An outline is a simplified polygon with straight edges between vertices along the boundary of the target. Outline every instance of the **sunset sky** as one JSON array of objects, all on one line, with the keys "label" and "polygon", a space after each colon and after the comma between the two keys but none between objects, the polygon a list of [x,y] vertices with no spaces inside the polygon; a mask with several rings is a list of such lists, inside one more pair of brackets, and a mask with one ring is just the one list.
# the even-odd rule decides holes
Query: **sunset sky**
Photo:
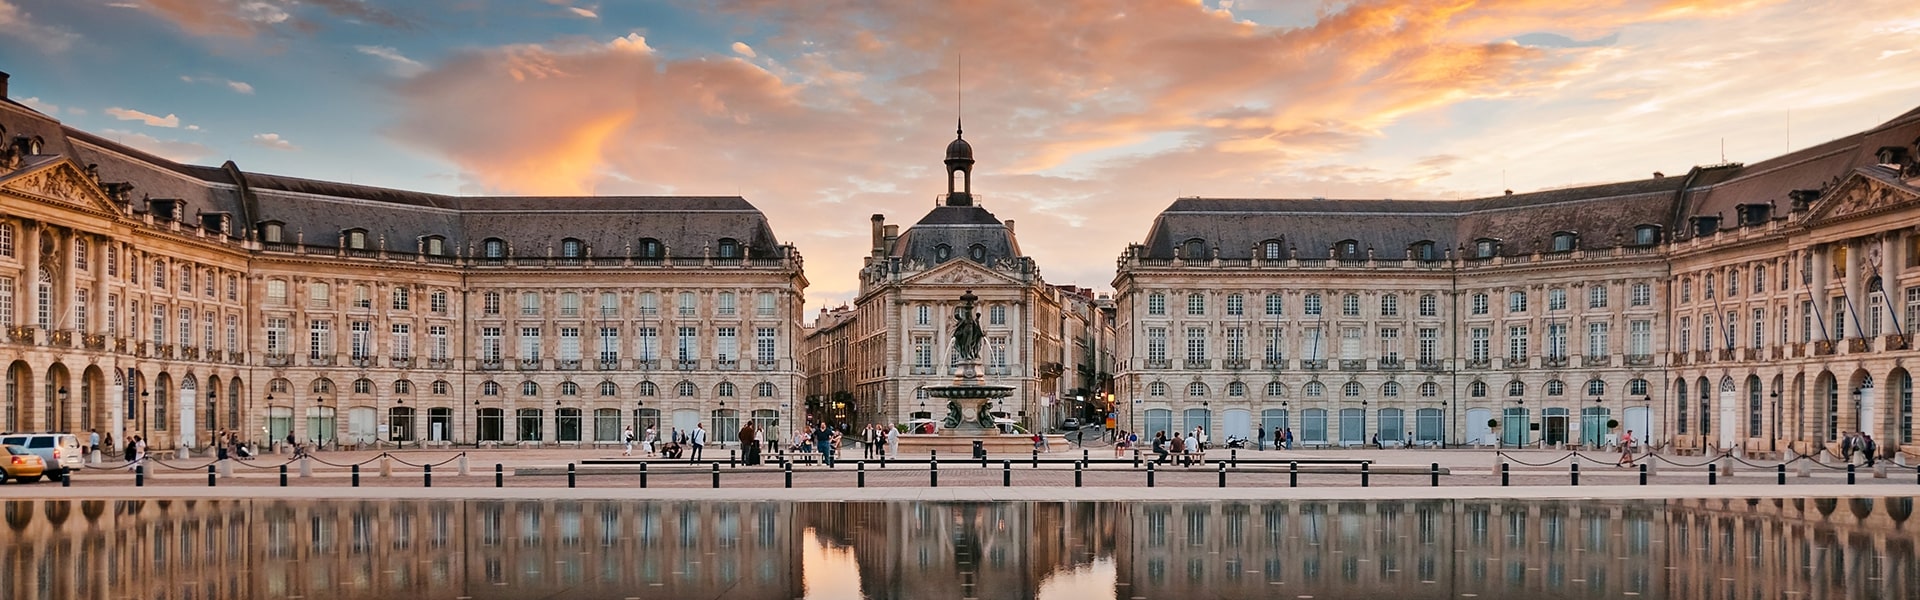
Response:
[{"label": "sunset sky", "polygon": [[708,2],[533,0],[0,0],[0,70],[12,72],[12,97],[70,124],[176,160],[213,165],[229,159],[252,171],[444,193],[742,195],[769,215],[776,233],[807,256],[810,310],[850,298],[873,212],[904,225],[919,219],[944,189],[940,159],[953,130],[958,90],[976,157],[975,194],[1002,219],[1018,219],[1021,244],[1051,282],[1107,289],[1121,248],[1144,237],[1153,215],[1181,196],[1453,199],[1629,179],[1726,161],[1752,162],[1869,127],[1920,105],[1920,4],[1912,1],[1577,1],[1296,2],[1279,0],[724,0]]}]

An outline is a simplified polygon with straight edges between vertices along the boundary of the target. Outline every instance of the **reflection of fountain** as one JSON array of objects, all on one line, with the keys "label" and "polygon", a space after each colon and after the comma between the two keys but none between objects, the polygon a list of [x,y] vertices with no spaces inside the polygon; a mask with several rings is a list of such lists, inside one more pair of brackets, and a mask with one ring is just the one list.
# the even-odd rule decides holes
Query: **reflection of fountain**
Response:
[{"label": "reflection of fountain", "polygon": [[982,441],[989,452],[1006,452],[1023,451],[1031,448],[1030,433],[1018,432],[1005,435],[991,408],[994,401],[1012,395],[1014,388],[1010,386],[985,383],[981,372],[982,362],[979,350],[984,337],[974,305],[977,297],[969,290],[962,295],[954,317],[952,347],[956,360],[957,370],[952,384],[928,386],[924,388],[930,397],[947,400],[948,413],[942,423],[942,428],[936,436],[902,436],[902,452],[926,449],[971,450],[971,443],[976,440]]}]

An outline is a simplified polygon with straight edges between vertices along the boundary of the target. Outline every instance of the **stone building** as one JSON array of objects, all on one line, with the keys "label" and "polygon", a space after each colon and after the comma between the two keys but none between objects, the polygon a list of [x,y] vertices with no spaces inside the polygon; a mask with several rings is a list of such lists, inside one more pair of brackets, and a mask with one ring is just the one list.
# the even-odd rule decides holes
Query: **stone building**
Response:
[{"label": "stone building", "polygon": [[1092,301],[1044,282],[1033,259],[1019,251],[1013,220],[1001,221],[982,206],[971,192],[972,148],[959,136],[945,149],[948,190],[925,216],[903,232],[876,213],[871,220],[871,253],[860,271],[861,287],[852,306],[821,314],[807,338],[808,362],[820,366],[811,372],[809,403],[831,423],[896,423],[946,415],[945,401],[929,399],[923,387],[951,383],[955,361],[949,339],[959,296],[970,290],[979,297],[977,306],[985,336],[982,357],[987,382],[1015,387],[1013,396],[996,402],[991,411],[1033,427],[1057,424],[1066,412],[1060,400],[1079,387],[1077,362],[1091,355],[1069,352],[1067,340],[1085,327],[1068,325],[1095,314],[1089,310],[1072,310],[1069,295]]},{"label": "stone building", "polygon": [[1920,110],[1866,131],[1762,162],[1698,167],[1678,176],[1459,201],[1184,198],[1157,216],[1144,241],[1124,250],[1115,281],[1122,364],[1117,387],[1130,423],[1146,432],[1208,428],[1231,436],[1290,427],[1297,441],[1316,446],[1402,443],[1601,445],[1624,431],[1681,449],[1810,450],[1846,431],[1868,430],[1885,449],[1913,443],[1912,383],[1903,365],[1920,311],[1920,166]]},{"label": "stone building", "polygon": [[0,431],[102,431],[119,440],[141,433],[157,448],[206,445],[218,430],[238,430],[242,438],[338,442],[581,444],[616,441],[626,425],[689,428],[704,422],[718,441],[728,441],[746,418],[779,429],[803,378],[794,360],[805,284],[799,252],[777,240],[762,213],[738,197],[456,197],[244,172],[231,162],[216,168],[175,163],[64,125],[0,96],[0,325],[5,387],[0,402]]}]

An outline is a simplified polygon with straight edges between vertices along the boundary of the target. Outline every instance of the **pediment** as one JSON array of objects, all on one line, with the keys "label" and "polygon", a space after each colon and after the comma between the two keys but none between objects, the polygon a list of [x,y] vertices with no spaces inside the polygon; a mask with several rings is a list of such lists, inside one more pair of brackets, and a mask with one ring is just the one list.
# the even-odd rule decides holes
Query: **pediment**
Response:
[{"label": "pediment", "polygon": [[71,161],[64,158],[57,158],[37,163],[26,165],[19,169],[0,176],[0,190],[50,203],[101,213],[112,214],[119,212],[114,203],[84,172]]},{"label": "pediment", "polygon": [[1897,207],[1920,203],[1920,190],[1913,187],[1898,179],[1897,175],[1889,173],[1884,178],[1871,167],[1857,170],[1824,195],[1809,217],[1810,222],[1837,220],[1887,210]]},{"label": "pediment", "polygon": [[924,285],[965,287],[987,285],[1021,285],[1020,281],[1003,273],[996,272],[970,260],[962,259],[955,259],[903,280],[901,285]]}]

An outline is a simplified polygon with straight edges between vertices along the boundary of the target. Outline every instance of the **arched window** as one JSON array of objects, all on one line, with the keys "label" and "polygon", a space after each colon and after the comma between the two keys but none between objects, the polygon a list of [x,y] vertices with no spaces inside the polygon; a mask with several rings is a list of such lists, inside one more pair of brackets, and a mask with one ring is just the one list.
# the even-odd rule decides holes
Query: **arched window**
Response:
[{"label": "arched window", "polygon": [[1648,393],[1648,382],[1644,379],[1636,378],[1628,381],[1628,394],[1631,396],[1646,396]]},{"label": "arched window", "polygon": [[1360,398],[1363,392],[1363,387],[1358,381],[1348,381],[1343,386],[1343,396],[1347,398]]},{"label": "arched window", "polygon": [[1551,252],[1568,252],[1574,250],[1577,243],[1577,235],[1571,232],[1557,232],[1552,235],[1551,248]]},{"label": "arched window", "polygon": [[1304,385],[1304,395],[1311,398],[1324,396],[1324,386],[1321,382],[1315,381],[1310,381]]},{"label": "arched window", "polygon": [[1560,380],[1556,379],[1552,379],[1547,382],[1545,386],[1545,392],[1547,396],[1560,396],[1564,395],[1565,384]]},{"label": "arched window", "polygon": [[481,394],[484,396],[499,396],[501,393],[501,387],[497,382],[491,381],[486,381],[481,386]]},{"label": "arched window", "polygon": [[366,229],[355,228],[344,231],[346,247],[352,250],[366,250],[368,246],[367,233]]},{"label": "arched window", "polygon": [[664,258],[664,250],[663,246],[659,240],[652,238],[641,238],[636,248],[636,253],[638,258],[647,259],[660,259]]},{"label": "arched window", "polygon": [[1268,240],[1262,243],[1262,258],[1265,260],[1280,260],[1285,258],[1281,240]]},{"label": "arched window", "polygon": [[1432,382],[1424,382],[1419,387],[1419,395],[1425,398],[1438,397],[1438,387],[1436,383]]},{"label": "arched window", "polygon": [[735,259],[740,258],[740,248],[738,242],[732,238],[723,238],[718,241],[717,248],[717,257],[723,259]]},{"label": "arched window", "polygon": [[1168,387],[1164,382],[1153,382],[1149,384],[1148,389],[1149,396],[1156,397],[1167,397]]},{"label": "arched window", "polygon": [[697,387],[690,381],[683,381],[676,385],[676,392],[679,397],[694,397],[697,393]]},{"label": "arched window", "polygon": [[1265,389],[1266,396],[1271,397],[1286,397],[1286,387],[1283,383],[1276,381],[1271,381],[1266,384]]},{"label": "arched window", "polygon": [[657,385],[650,381],[642,381],[637,388],[637,395],[643,397],[653,397],[657,395]]},{"label": "arched window", "polygon": [[604,381],[599,385],[598,390],[599,396],[606,397],[617,396],[618,392],[618,385],[611,381]]},{"label": "arched window", "polygon": [[437,380],[431,383],[431,393],[435,395],[446,395],[450,393],[450,386],[449,382],[442,380]]},{"label": "arched window", "polygon": [[291,386],[289,380],[282,378],[276,378],[269,381],[269,393],[289,393]]},{"label": "arched window", "polygon": [[1487,385],[1481,381],[1474,381],[1469,386],[1469,395],[1472,397],[1486,397],[1488,393]]},{"label": "arched window", "polygon": [[755,396],[762,398],[770,398],[776,396],[776,389],[773,383],[767,382],[761,382],[755,385]]},{"label": "arched window", "polygon": [[735,397],[735,386],[730,382],[721,382],[716,387],[716,395],[719,397]]},{"label": "arched window", "polygon": [[978,244],[974,244],[969,247],[969,258],[975,262],[984,263],[987,257],[987,249],[984,245]]},{"label": "arched window", "polygon": [[402,379],[394,381],[392,388],[395,395],[411,395],[413,392],[413,385],[409,380]]},{"label": "arched window", "polygon": [[1516,380],[1510,382],[1507,386],[1507,395],[1510,397],[1520,397],[1525,395],[1525,384],[1520,381]]},{"label": "arched window", "polygon": [[482,243],[482,257],[488,259],[492,259],[496,260],[505,258],[507,254],[507,245],[505,241],[498,238],[487,238]]},{"label": "arched window", "polygon": [[1346,260],[1356,260],[1364,258],[1360,253],[1358,241],[1349,239],[1338,242],[1334,245],[1333,250],[1335,258]]},{"label": "arched window", "polygon": [[561,258],[580,258],[584,256],[584,244],[581,240],[574,238],[564,238],[561,244]]},{"label": "arched window", "polygon": [[310,386],[310,391],[315,394],[330,393],[334,392],[334,387],[330,379],[324,378],[320,378],[313,381]]},{"label": "arched window", "polygon": [[1244,397],[1246,393],[1245,383],[1234,381],[1229,383],[1227,387],[1227,395],[1230,397]]},{"label": "arched window", "polygon": [[260,224],[259,229],[262,242],[273,244],[284,243],[284,226],[281,222],[275,221],[268,221]]},{"label": "arched window", "polygon": [[559,387],[560,395],[565,396],[579,396],[579,388],[577,384],[568,380],[567,382],[562,382]]},{"label": "arched window", "polygon": [[422,240],[422,249],[424,253],[429,256],[442,256],[446,255],[446,237],[437,235],[426,236]]},{"label": "arched window", "polygon": [[1588,381],[1586,385],[1586,394],[1590,397],[1596,397],[1603,396],[1606,392],[1606,385],[1604,381],[1596,378]]},{"label": "arched window", "polygon": [[1200,382],[1191,382],[1187,387],[1187,393],[1189,397],[1206,397],[1208,394],[1208,386]]},{"label": "arched window", "polygon": [[1400,396],[1401,388],[1400,384],[1396,382],[1390,381],[1383,384],[1381,388],[1381,396],[1390,398]]},{"label": "arched window", "polygon": [[535,396],[539,395],[539,386],[536,382],[528,380],[522,383],[520,387],[520,392],[522,396]]},{"label": "arched window", "polygon": [[944,244],[938,244],[935,248],[935,255],[936,261],[943,262],[951,258],[952,250],[951,246]]}]

